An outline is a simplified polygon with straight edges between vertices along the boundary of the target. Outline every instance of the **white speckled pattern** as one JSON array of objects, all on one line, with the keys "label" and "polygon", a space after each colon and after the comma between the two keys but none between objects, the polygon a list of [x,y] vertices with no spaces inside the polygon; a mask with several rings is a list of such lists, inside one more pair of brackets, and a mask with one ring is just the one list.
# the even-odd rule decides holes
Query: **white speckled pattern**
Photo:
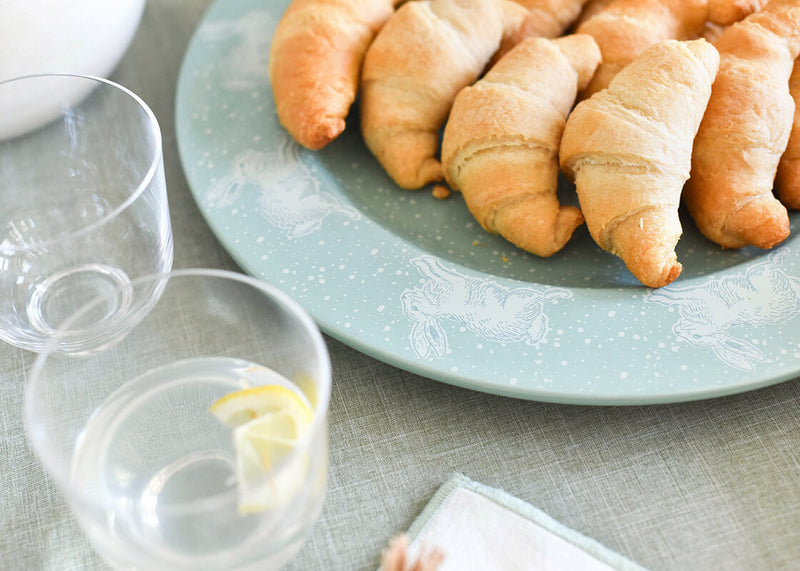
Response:
[{"label": "white speckled pattern", "polygon": [[[355,112],[344,135],[318,153],[297,146],[278,124],[267,76],[268,40],[288,1],[220,0],[211,7],[189,48],[178,85],[177,134],[184,168],[198,205],[218,238],[245,271],[273,283],[303,304],[324,331],[381,360],[440,381],[492,393],[537,400],[585,404],[627,404],[673,402],[741,392],[796,376],[800,368],[800,288],[796,237],[771,254],[753,249],[723,251],[703,239],[684,215],[685,234],[677,249],[685,271],[677,281],[657,292],[641,287],[617,258],[599,250],[582,227],[564,250],[550,259],[538,259],[487,233],[474,222],[458,193],[441,202],[426,191],[407,192],[395,186],[362,144]],[[563,184],[562,202],[575,202],[573,188]]]}]

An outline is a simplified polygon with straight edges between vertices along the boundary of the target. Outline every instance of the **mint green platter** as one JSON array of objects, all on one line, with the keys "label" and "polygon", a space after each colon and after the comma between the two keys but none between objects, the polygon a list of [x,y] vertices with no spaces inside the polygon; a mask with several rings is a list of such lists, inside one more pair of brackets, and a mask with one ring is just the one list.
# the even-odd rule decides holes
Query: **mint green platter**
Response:
[{"label": "mint green platter", "polygon": [[[685,271],[673,284],[656,291],[641,287],[617,258],[598,249],[582,226],[565,249],[549,259],[539,259],[480,229],[458,194],[437,201],[428,189],[407,192],[394,185],[362,143],[355,110],[343,135],[322,151],[312,152],[297,146],[277,122],[267,72],[270,39],[288,1],[218,0],[209,10],[189,46],[179,79],[176,106],[176,127],[181,159],[193,196],[211,229],[244,271],[273,284],[303,304],[324,332],[377,359],[434,380],[482,392],[540,401],[595,405],[654,404],[702,399],[747,391],[797,377],[800,365],[800,248],[794,235],[775,251],[724,251],[701,237],[687,219],[677,251]],[[561,200],[575,203],[574,189],[564,183]]]}]

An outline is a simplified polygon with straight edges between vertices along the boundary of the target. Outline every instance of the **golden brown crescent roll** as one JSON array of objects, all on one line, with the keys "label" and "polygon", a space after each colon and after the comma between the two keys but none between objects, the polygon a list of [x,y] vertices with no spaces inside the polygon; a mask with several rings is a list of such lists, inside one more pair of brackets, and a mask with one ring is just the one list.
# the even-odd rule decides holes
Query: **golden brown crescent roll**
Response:
[{"label": "golden brown crescent roll", "polygon": [[402,5],[384,26],[367,51],[362,71],[360,102],[362,134],[368,148],[398,185],[407,189],[415,189],[443,178],[442,167],[437,157],[439,148],[439,132],[445,121],[458,91],[476,80],[499,47],[504,31],[504,17],[502,5],[498,0],[416,0]]},{"label": "golden brown crescent roll", "polygon": [[357,93],[360,70],[365,53],[376,32],[383,26],[393,12],[393,5],[402,0],[293,0],[282,17],[276,29],[270,49],[269,72],[278,116],[281,123],[297,142],[313,150],[318,150],[337,137],[345,129],[345,119]]},{"label": "golden brown crescent roll", "polygon": [[591,236],[601,248],[619,256],[637,279],[648,287],[661,287],[675,280],[682,270],[674,250],[682,232],[678,211],[682,187],[689,175],[693,140],[707,103],[719,61],[718,53],[710,43],[701,39],[692,41],[665,40],[651,46],[613,78],[607,88],[578,104],[567,120],[560,147],[560,163],[565,173],[574,179],[580,204]]},{"label": "golden brown crescent roll", "polygon": [[751,245],[770,249],[787,238],[790,231],[787,209],[773,196],[773,185],[780,158],[786,147],[793,119],[794,105],[788,85],[794,61],[800,51],[800,3],[795,0],[771,0],[762,10],[727,28],[714,43],[720,54],[720,66],[706,113],[695,140],[691,175],[683,195],[689,211],[700,231],[709,239],[726,248],[738,248]]},{"label": "golden brown crescent roll", "polygon": [[524,7],[530,12],[525,24],[525,37],[539,37],[554,38],[562,35],[569,26],[578,19],[587,0],[512,0]]},{"label": "golden brown crescent roll", "polygon": [[587,84],[600,60],[599,49],[590,35],[569,35],[558,39],[530,38],[521,42],[496,63],[482,79],[461,91],[454,102],[443,136],[442,157],[446,179],[453,189],[460,190],[470,211],[485,230],[504,237],[517,246],[538,256],[549,256],[560,250],[584,220],[578,208],[560,205],[556,194],[559,171],[557,153],[566,117],[573,105],[579,88]]},{"label": "golden brown crescent roll", "polygon": [[607,86],[611,78],[649,46],[664,39],[686,40],[699,38],[704,34],[707,24],[728,25],[761,8],[766,0],[616,0],[606,3],[596,0],[597,4],[591,5],[588,13],[581,16],[576,32],[591,34],[597,41],[603,55],[603,60],[589,86],[580,96],[587,97]]},{"label": "golden brown crescent roll", "polygon": [[574,24],[576,28],[584,22],[603,10],[615,0],[588,0],[584,5],[577,19]]},{"label": "golden brown crescent roll", "polygon": [[732,24],[761,9],[766,4],[766,0],[708,0],[709,8],[709,21],[715,24],[724,26]]},{"label": "golden brown crescent roll", "polygon": [[795,210],[800,208],[800,59],[794,61],[794,65],[789,82],[789,90],[795,105],[792,127],[786,148],[780,160],[775,181],[775,190],[779,199],[787,208]]},{"label": "golden brown crescent roll", "polygon": [[531,28],[531,23],[533,14],[523,5],[522,0],[501,0],[503,26],[504,30],[499,49],[493,55],[488,65],[489,68],[506,53],[518,43],[527,37],[532,36],[540,36],[545,34],[538,34],[536,27]]},{"label": "golden brown crescent roll", "polygon": [[599,45],[603,60],[590,84],[580,96],[588,97],[607,86],[610,80],[623,68],[651,45],[665,39],[687,39],[699,36],[704,29],[708,14],[708,0],[614,0],[580,25],[575,31],[592,35]]}]

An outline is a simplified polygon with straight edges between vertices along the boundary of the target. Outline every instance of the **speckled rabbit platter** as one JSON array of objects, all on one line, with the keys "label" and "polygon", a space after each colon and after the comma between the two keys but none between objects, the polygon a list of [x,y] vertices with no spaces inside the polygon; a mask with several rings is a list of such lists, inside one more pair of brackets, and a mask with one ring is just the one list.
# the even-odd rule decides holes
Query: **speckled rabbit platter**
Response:
[{"label": "speckled rabbit platter", "polygon": [[[479,391],[530,400],[593,405],[653,404],[701,399],[747,391],[796,377],[800,371],[800,249],[793,217],[793,236],[777,249],[725,251],[701,237],[687,218],[677,252],[685,270],[678,280],[659,290],[644,289],[629,273],[620,260],[598,249],[582,226],[565,249],[549,259],[537,258],[486,232],[473,220],[459,194],[438,201],[428,190],[404,191],[391,181],[360,140],[357,111],[352,112],[344,135],[319,152],[299,147],[277,122],[267,71],[270,38],[288,1],[219,0],[210,8],[188,48],[177,88],[176,129],[183,167],[196,202],[215,235],[244,271],[275,285],[304,305],[324,332],[373,357],[431,379]],[[574,190],[564,183],[562,201],[575,203]]]}]

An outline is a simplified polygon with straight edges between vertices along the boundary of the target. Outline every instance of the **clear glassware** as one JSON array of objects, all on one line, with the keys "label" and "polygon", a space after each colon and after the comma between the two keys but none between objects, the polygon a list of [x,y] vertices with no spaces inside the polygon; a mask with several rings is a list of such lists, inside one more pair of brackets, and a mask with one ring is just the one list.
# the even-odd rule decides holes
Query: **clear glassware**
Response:
[{"label": "clear glassware", "polygon": [[[37,358],[25,391],[25,425],[34,452],[62,491],[94,547],[110,564],[121,569],[277,569],[291,559],[302,547],[322,508],[327,475],[327,414],[331,385],[330,361],[324,340],[312,320],[293,300],[267,284],[242,274],[215,270],[176,270],[171,273],[132,280],[132,296],[155,289],[162,292],[156,304],[136,323],[124,323],[103,344],[81,354],[59,351],[57,337]],[[306,403],[309,416],[279,458],[260,458],[255,466],[263,472],[254,487],[242,490],[240,433],[210,412],[219,399],[245,389],[277,384],[295,395],[288,400]],[[66,321],[79,320],[120,293],[118,289],[94,300]],[[259,436],[269,438],[268,430]]]},{"label": "clear glassware", "polygon": [[[133,300],[128,283],[139,276],[170,271],[173,260],[173,244],[163,165],[161,131],[153,113],[138,96],[121,86],[104,79],[66,74],[41,74],[0,82],[0,339],[27,350],[40,351],[65,317],[99,293],[119,288],[119,298],[78,324],[70,334],[61,336],[62,349],[78,351],[104,335],[105,328],[122,314],[145,310],[159,292]],[[20,96],[30,97],[31,92],[43,94],[20,106]]]}]

